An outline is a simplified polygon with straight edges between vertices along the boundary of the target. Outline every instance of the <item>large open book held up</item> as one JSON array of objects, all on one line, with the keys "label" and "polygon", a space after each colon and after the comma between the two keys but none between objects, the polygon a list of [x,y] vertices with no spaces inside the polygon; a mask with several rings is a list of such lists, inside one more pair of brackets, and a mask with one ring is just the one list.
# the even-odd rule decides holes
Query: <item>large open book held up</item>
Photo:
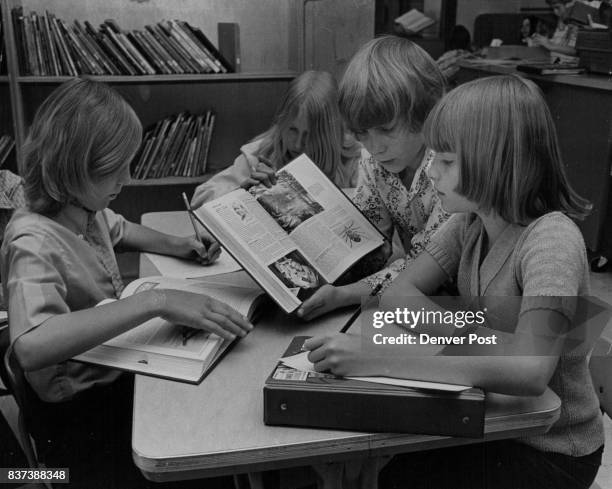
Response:
[{"label": "large open book held up", "polygon": [[[148,375],[198,384],[214,366],[232,342],[211,333],[173,324],[161,318],[156,317],[74,358],[75,360]],[[224,302],[241,314],[254,321],[263,301],[268,301],[262,289],[225,285],[220,285],[194,280],[156,276],[141,278],[129,284],[122,293],[122,298],[153,288],[178,289],[210,296]]]},{"label": "large open book held up", "polygon": [[276,173],[277,183],[270,188],[260,185],[248,190],[238,189],[204,205],[195,211],[196,217],[267,293],[287,312],[295,311],[304,300],[323,284],[334,282],[357,261],[383,244],[384,236],[324,174],[306,155],[301,155]]}]

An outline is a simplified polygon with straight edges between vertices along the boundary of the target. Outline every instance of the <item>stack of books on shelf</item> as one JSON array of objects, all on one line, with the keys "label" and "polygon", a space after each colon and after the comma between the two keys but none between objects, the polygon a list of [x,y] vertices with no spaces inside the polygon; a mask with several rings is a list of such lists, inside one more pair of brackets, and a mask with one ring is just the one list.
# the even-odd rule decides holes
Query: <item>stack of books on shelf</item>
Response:
[{"label": "stack of books on shelf", "polygon": [[139,30],[123,31],[114,20],[107,20],[96,29],[87,21],[82,23],[76,20],[71,25],[47,11],[42,16],[33,11],[25,15],[21,6],[11,11],[22,74],[38,76],[76,76],[80,74],[103,75],[207,74],[231,72],[232,68],[201,30],[184,21],[174,20],[162,21]]},{"label": "stack of books on shelf", "polygon": [[15,145],[15,141],[12,137],[7,135],[0,136],[0,167],[2,167],[13,149]]},{"label": "stack of books on shelf", "polygon": [[205,115],[192,115],[184,113],[158,121],[154,128],[146,133],[139,154],[135,157],[132,172],[132,178],[138,180],[153,178],[161,178],[173,176],[192,177],[204,174],[206,166],[215,119],[215,114],[208,110]]}]

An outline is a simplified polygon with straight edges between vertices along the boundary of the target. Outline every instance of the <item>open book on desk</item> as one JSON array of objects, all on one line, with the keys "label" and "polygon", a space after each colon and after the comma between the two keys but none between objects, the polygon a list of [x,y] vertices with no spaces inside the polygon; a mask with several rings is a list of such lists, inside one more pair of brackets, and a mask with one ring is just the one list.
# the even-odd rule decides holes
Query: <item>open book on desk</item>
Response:
[{"label": "open book on desk", "polygon": [[[76,360],[142,374],[193,383],[199,383],[214,366],[232,342],[209,332],[178,326],[158,317],[150,320],[74,358]],[[267,298],[261,289],[226,285],[221,285],[200,281],[157,276],[141,278],[129,284],[122,293],[122,298],[153,288],[177,289],[210,296],[225,303],[253,322],[262,308],[262,302],[267,302]],[[100,304],[111,302],[111,299]]]},{"label": "open book on desk", "polygon": [[277,183],[270,188],[260,185],[248,190],[238,189],[210,202],[195,210],[194,215],[284,311],[290,313],[297,309],[304,300],[323,284],[334,282],[360,259],[383,244],[384,236],[357,208],[349,198],[325,176],[321,170],[305,155],[301,155],[276,173]]}]

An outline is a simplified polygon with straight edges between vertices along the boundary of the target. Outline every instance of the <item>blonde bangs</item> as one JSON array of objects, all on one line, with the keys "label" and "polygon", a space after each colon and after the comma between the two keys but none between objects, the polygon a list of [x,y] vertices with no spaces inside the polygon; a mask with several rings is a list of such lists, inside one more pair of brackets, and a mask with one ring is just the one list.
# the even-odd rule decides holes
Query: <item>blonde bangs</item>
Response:
[{"label": "blonde bangs", "polygon": [[462,85],[449,93],[434,109],[425,124],[425,142],[433,149],[440,152],[452,152],[457,154],[460,170],[457,192],[478,205],[485,212],[493,211],[510,223],[523,224],[548,212],[559,210],[573,217],[583,216],[589,205],[574,192],[565,177],[553,120],[539,89],[531,82],[514,75],[479,79]]}]

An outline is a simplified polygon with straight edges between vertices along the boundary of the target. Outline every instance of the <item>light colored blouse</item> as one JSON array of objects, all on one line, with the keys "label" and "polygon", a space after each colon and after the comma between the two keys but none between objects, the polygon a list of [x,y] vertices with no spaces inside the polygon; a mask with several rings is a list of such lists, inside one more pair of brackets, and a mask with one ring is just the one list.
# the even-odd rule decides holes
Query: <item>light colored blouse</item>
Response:
[{"label": "light colored blouse", "polygon": [[[380,270],[363,280],[373,289],[379,284],[383,285],[382,291],[425,247],[432,235],[450,217],[443,210],[438,195],[425,171],[435,155],[433,151],[427,151],[422,162],[415,172],[409,189],[405,186],[399,175],[388,171],[382,166],[364,149],[359,164],[359,183],[353,199],[355,204],[374,225],[391,241],[394,232],[397,232],[404,249],[405,256],[394,261],[385,268],[385,263],[389,255],[372,255],[356,266],[366,269]],[[384,278],[390,273],[389,279]]]},{"label": "light colored blouse", "polygon": [[[16,210],[6,229],[5,236],[0,255],[4,292],[8,300],[11,342],[33,328],[40,327],[48,319],[56,315],[91,308],[105,299],[118,298],[123,288],[113,248],[122,240],[126,220],[108,209],[94,214],[73,206],[68,206],[52,219],[25,209]],[[28,373],[27,378],[34,390],[43,401],[56,402],[69,399],[79,392],[96,385],[108,384],[120,376],[119,372],[71,361],[66,361],[56,365]],[[81,235],[77,230],[87,223]]]},{"label": "light colored blouse", "polygon": [[[480,218],[473,214],[454,214],[426,246],[426,250],[451,278],[456,278],[459,294],[464,297],[488,296],[493,297],[507,297],[507,317],[516,317],[511,298],[522,296],[520,314],[533,309],[546,309],[558,311],[572,322],[576,297],[589,294],[589,276],[585,244],[579,229],[570,219],[560,212],[552,212],[541,217],[526,226],[508,225],[487,253],[484,227]],[[586,354],[562,354],[548,386],[560,397],[562,403],[560,418],[546,434],[520,439],[525,443],[543,451],[556,452],[572,456],[583,456],[591,453],[605,443],[599,402],[590,377]],[[504,317],[504,312],[498,312],[499,317]]]}]

